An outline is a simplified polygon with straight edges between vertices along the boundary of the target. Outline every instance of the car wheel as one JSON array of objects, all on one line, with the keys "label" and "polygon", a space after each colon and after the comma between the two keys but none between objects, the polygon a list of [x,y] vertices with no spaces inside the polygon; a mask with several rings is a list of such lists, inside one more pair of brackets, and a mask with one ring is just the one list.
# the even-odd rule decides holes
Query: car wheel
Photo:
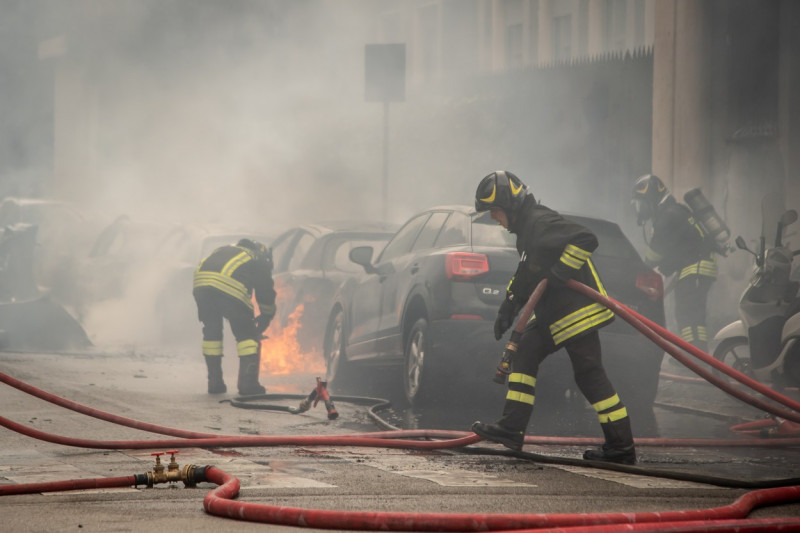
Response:
[{"label": "car wheel", "polygon": [[[734,337],[723,340],[715,350],[713,354],[714,358],[722,362],[740,372],[751,377],[752,377],[750,352],[748,339],[745,337]],[[714,372],[718,375],[722,376],[722,372],[715,369]]]},{"label": "car wheel", "polygon": [[430,399],[434,393],[434,383],[437,378],[437,362],[432,359],[428,346],[427,336],[428,330],[428,321],[424,318],[418,318],[410,330],[406,346],[404,364],[404,393],[409,404],[418,405]]},{"label": "car wheel", "polygon": [[344,326],[343,313],[342,309],[336,309],[332,314],[327,326],[323,348],[324,356],[326,363],[326,379],[330,386],[341,386],[345,384],[348,368],[348,364],[345,358],[344,339]]}]

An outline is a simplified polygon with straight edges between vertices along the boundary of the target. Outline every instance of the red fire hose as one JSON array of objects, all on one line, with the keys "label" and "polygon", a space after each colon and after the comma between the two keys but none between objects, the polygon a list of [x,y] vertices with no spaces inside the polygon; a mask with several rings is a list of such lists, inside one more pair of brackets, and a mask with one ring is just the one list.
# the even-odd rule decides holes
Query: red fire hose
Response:
[{"label": "red fire hose", "polygon": [[[220,485],[204,497],[204,508],[211,514],[252,521],[299,526],[358,530],[437,531],[520,530],[526,528],[556,528],[560,531],[618,531],[623,528],[630,531],[761,531],[800,530],[800,518],[742,519],[754,508],[766,505],[797,502],[800,497],[800,486],[780,487],[749,492],[729,506],[700,510],[638,513],[531,515],[357,512],[300,509],[234,501],[239,491],[239,480],[214,467],[206,467],[207,480]],[[101,419],[147,431],[186,438],[182,440],[167,439],[148,441],[98,441],[57,436],[29,428],[0,416],[0,425],[38,439],[56,443],[89,448],[119,449],[287,445],[340,445],[435,449],[467,446],[481,440],[471,432],[416,430],[330,436],[223,436],[179,430],[124,418],[62,399],[0,373],[0,380],[19,389],[57,404]],[[606,305],[692,370],[738,398],[789,419],[800,421],[800,415],[776,408],[730,387],[728,383],[694,363],[679,351],[679,347],[765,395],[797,411],[798,404],[787,398],[738,373],[633,311],[585,286],[571,280],[570,287]],[[41,484],[18,485],[6,490],[27,490],[34,492],[136,485],[136,475],[118,478],[66,481]],[[595,443],[598,439],[570,439],[526,437],[526,444],[553,442],[573,444],[578,441]],[[800,439],[779,439],[778,445],[797,445]],[[675,442],[664,439],[637,439],[637,444],[652,440],[668,445]],[[762,439],[737,439],[723,442],[741,443],[751,440],[761,443]],[[438,441],[418,441],[413,438],[444,438]],[[695,445],[704,440],[683,439]],[[6,494],[1,487],[0,495]]]},{"label": "red fire hose", "polygon": [[[794,502],[800,493],[800,486],[781,487],[748,493],[731,507],[702,511],[678,511],[666,513],[625,513],[570,515],[523,515],[353,512],[299,509],[233,501],[238,494],[239,482],[228,474],[213,467],[206,467],[207,479],[221,486],[205,496],[204,506],[210,514],[253,521],[345,529],[382,529],[428,531],[463,531],[553,527],[601,527],[600,531],[618,531],[621,523],[628,530],[647,530],[648,524],[658,519],[658,529],[694,531],[692,520],[705,520],[706,529],[717,521],[747,515],[754,506]],[[376,432],[369,438],[358,435],[301,437],[248,436],[156,441],[115,441],[107,442],[61,437],[34,430],[0,417],[0,423],[11,429],[45,441],[92,448],[163,448],[223,446],[299,444],[373,446],[440,448],[467,445],[481,440],[475,435],[467,432],[418,430]],[[0,487],[0,495],[92,488],[105,488],[136,485],[136,476],[122,478],[77,480]],[[724,523],[738,531],[760,531],[766,528],[800,528],[800,519],[773,519],[768,521],[738,520]],[[408,438],[425,437],[443,437],[451,440],[442,442],[402,440],[394,437]],[[602,526],[592,526],[588,524],[606,524]]]},{"label": "red fire hose", "polygon": [[[739,372],[709,355],[640,314],[612,299],[597,292],[589,287],[571,279],[567,284],[571,288],[601,303],[613,311],[687,367],[729,394],[764,411],[800,423],[800,403],[791,399]],[[725,380],[695,363],[679,350],[686,350],[699,359],[767,397],[787,406],[792,410],[780,408],[748,394],[734,387]]]},{"label": "red fire hose", "polygon": [[36,493],[65,491],[76,490],[86,490],[110,488],[129,487],[133,486],[137,484],[135,475],[109,478],[76,479],[70,480],[20,484],[6,484],[0,485],[0,496],[27,494]]},{"label": "red fire hose", "polygon": [[[206,494],[203,503],[204,509],[212,515],[254,522],[316,528],[350,530],[433,531],[453,532],[458,531],[532,531],[592,532],[645,531],[795,531],[800,525],[800,518],[745,519],[755,508],[796,502],[800,496],[800,486],[785,487],[752,491],[745,494],[731,504],[723,507],[682,511],[622,513],[528,514],[371,512],[306,509],[236,501],[240,487],[238,479],[217,467],[207,466],[198,470],[193,482],[209,481],[219,486]],[[0,486],[0,496],[104,488],[128,487],[144,484],[145,474],[111,478],[99,478]]]},{"label": "red fire hose", "polygon": [[[698,510],[628,513],[562,514],[417,513],[316,510],[234,501],[239,491],[239,480],[216,467],[208,467],[205,472],[208,480],[219,485],[205,496],[203,504],[206,511],[214,515],[256,522],[316,528],[354,530],[429,531],[500,531],[530,528],[568,528],[602,523],[607,531],[621,531],[620,524],[656,523],[661,527],[678,525],[685,521],[708,521],[740,519],[747,516],[756,507],[794,502],[800,498],[800,486],[758,490],[747,493],[728,506]],[[800,527],[800,517],[771,522]]]},{"label": "red fire hose", "polygon": [[[303,446],[326,445],[347,445],[367,447],[386,447],[412,449],[445,449],[462,447],[481,441],[473,432],[450,430],[402,430],[322,436],[318,435],[306,436],[289,435],[283,436],[268,436],[216,435],[186,439],[103,441],[62,436],[43,432],[0,416],[0,425],[18,433],[40,440],[62,445],[93,449],[139,449],[205,447],[249,447],[299,445]],[[739,439],[681,439],[637,438],[635,444],[644,446],[739,447],[777,447],[800,446],[800,438],[765,439],[761,438]],[[554,437],[526,435],[524,441],[528,445],[593,445],[602,444],[602,439],[590,437]],[[149,423],[114,415],[120,425],[143,428]],[[172,434],[195,434],[194,432],[156,426],[168,430]],[[91,415],[93,409],[82,406],[81,412]],[[420,441],[411,439],[438,439]],[[0,377],[6,376],[0,372]]]},{"label": "red fire hose", "polygon": [[157,425],[124,417],[86,406],[40,389],[6,374],[0,371],[0,381],[10,386],[56,405],[99,419],[111,422],[120,425],[159,434],[185,438],[214,438],[220,435],[208,433],[201,433]]}]

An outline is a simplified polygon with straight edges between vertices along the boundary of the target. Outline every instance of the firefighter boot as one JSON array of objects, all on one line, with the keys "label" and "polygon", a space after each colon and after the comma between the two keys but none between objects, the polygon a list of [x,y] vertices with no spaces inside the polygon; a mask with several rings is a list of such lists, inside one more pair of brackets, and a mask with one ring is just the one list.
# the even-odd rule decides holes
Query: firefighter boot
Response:
[{"label": "firefighter boot", "polygon": [[222,368],[221,366],[222,356],[204,356],[207,365],[208,373],[208,394],[222,394],[228,390],[223,380]]},{"label": "firefighter boot", "polygon": [[260,366],[260,354],[253,354],[239,357],[238,391],[240,395],[251,395],[266,394],[266,389],[258,382]]},{"label": "firefighter boot", "polygon": [[518,451],[522,449],[524,438],[524,432],[511,430],[504,427],[499,424],[487,424],[476,420],[472,425],[471,430],[479,436],[486,440],[499,443],[513,450]]},{"label": "firefighter boot", "polygon": [[609,462],[632,465],[636,463],[636,456],[630,421],[627,416],[622,419],[601,424],[601,427],[605,436],[605,442],[601,448],[586,450],[583,455],[584,460]]}]

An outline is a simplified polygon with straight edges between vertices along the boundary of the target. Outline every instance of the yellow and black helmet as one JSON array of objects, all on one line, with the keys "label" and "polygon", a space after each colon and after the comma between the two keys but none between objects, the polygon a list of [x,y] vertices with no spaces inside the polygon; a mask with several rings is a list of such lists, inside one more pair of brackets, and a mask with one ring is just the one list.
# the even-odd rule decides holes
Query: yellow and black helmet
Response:
[{"label": "yellow and black helmet", "polygon": [[637,221],[639,225],[652,218],[655,212],[657,206],[669,193],[668,189],[661,179],[655,175],[651,174],[647,174],[638,178],[634,185],[632,202],[635,207],[637,215]]},{"label": "yellow and black helmet", "polygon": [[261,243],[247,238],[242,238],[235,245],[253,251],[257,259],[266,260],[271,263],[272,259],[272,250]]},{"label": "yellow and black helmet", "polygon": [[481,212],[496,208],[502,209],[510,217],[515,214],[523,202],[528,190],[527,186],[513,173],[506,171],[495,171],[482,179],[477,188],[475,202],[476,211]]}]

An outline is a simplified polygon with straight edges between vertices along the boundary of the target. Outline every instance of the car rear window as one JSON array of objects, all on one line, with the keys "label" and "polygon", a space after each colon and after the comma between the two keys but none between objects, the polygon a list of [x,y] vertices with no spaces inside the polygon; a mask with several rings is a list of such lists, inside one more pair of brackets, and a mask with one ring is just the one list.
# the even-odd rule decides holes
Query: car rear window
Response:
[{"label": "car rear window", "polygon": [[[642,260],[635,248],[618,225],[612,222],[598,219],[569,215],[563,216],[590,229],[598,237],[599,245],[593,254],[628,260]],[[472,245],[477,246],[500,247],[516,247],[516,237],[492,219],[489,212],[484,212],[476,215],[472,221]]]},{"label": "car rear window", "polygon": [[499,224],[491,218],[489,211],[475,215],[472,221],[472,245],[482,247],[495,247],[504,248],[508,247],[515,248],[516,239],[514,235],[509,232]]}]

